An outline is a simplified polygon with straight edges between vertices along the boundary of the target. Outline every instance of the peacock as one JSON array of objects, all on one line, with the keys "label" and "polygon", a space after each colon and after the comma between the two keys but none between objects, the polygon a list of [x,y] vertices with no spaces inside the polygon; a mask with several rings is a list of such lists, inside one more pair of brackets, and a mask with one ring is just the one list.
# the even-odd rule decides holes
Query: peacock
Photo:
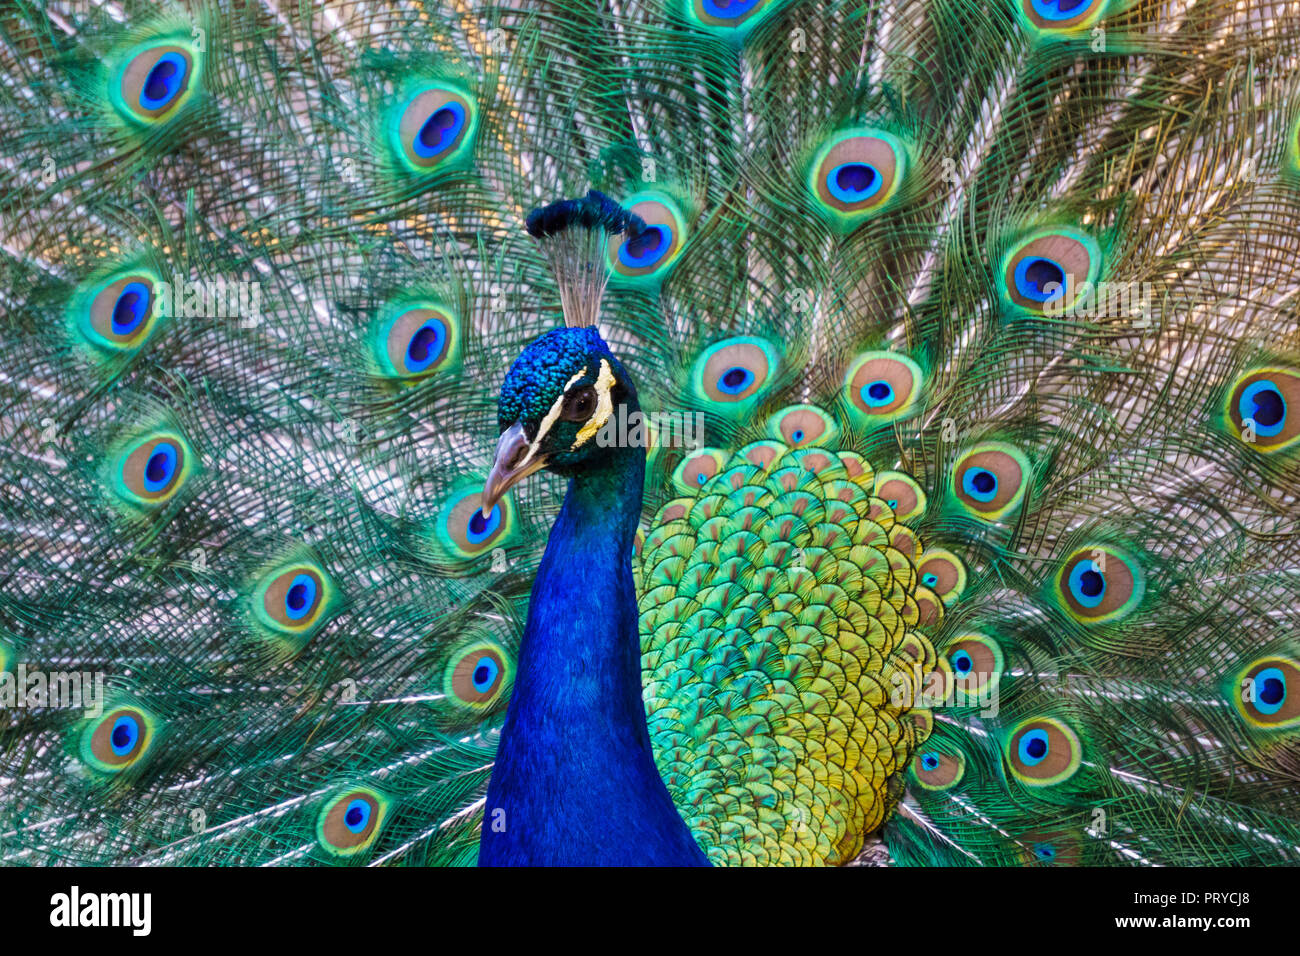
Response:
[{"label": "peacock", "polygon": [[1215,865],[1300,863],[1300,280],[1289,266],[1300,246],[1300,15],[1283,0],[330,0],[13,0],[0,7],[0,858],[9,865]]}]

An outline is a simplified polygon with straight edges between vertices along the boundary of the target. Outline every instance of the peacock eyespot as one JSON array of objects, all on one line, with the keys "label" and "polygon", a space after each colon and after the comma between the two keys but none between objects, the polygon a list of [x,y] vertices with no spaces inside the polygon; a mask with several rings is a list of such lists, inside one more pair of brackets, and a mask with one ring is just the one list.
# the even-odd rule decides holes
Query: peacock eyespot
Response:
[{"label": "peacock eyespot", "polygon": [[983,692],[998,685],[1004,666],[1004,660],[1000,647],[995,640],[981,634],[965,634],[958,637],[947,649],[947,658],[954,674],[958,689],[965,692]]},{"label": "peacock eyespot", "polygon": [[317,824],[317,835],[320,846],[333,856],[350,856],[361,852],[371,845],[378,836],[390,806],[390,800],[377,791],[364,786],[348,790],[328,801],[321,810]]},{"label": "peacock eyespot", "polygon": [[645,228],[634,235],[623,233],[611,234],[609,241],[609,255],[614,278],[626,280],[654,280],[663,275],[679,256],[686,237],[685,221],[676,204],[666,195],[656,192],[643,192],[630,197],[622,203],[628,211],[644,220]]},{"label": "peacock eyespot", "polygon": [[449,370],[459,356],[460,325],[449,309],[432,304],[398,306],[393,317],[379,320],[374,340],[375,355],[380,373],[391,378],[418,379]]},{"label": "peacock eyespot", "polygon": [[820,149],[814,162],[810,188],[825,211],[840,224],[850,225],[885,208],[897,193],[907,170],[907,152],[899,138],[880,130],[864,129],[839,134]]},{"label": "peacock eyespot", "polygon": [[972,447],[959,456],[952,473],[952,492],[966,512],[984,520],[995,520],[1013,510],[1022,500],[1027,487],[1030,470],[1028,459],[1015,447],[1003,443],[987,442]]},{"label": "peacock eyespot", "polygon": [[726,456],[720,449],[702,448],[685,457],[676,467],[673,474],[673,483],[680,493],[693,496],[713,478],[722,471]]},{"label": "peacock eyespot", "polygon": [[926,506],[926,496],[918,483],[910,476],[902,472],[886,471],[876,475],[874,493],[876,497],[885,500],[897,520],[902,521],[915,517],[923,513]]},{"label": "peacock eyespot", "polygon": [[1074,775],[1081,765],[1082,751],[1078,737],[1068,725],[1054,718],[1042,718],[1021,723],[1010,735],[1006,748],[1007,761],[1013,775],[1027,786],[1045,786],[1059,784]]},{"label": "peacock eyespot", "polygon": [[913,779],[923,789],[929,791],[942,791],[947,790],[959,784],[964,776],[965,766],[964,756],[959,753],[951,754],[931,749],[917,754],[912,763],[911,770]]},{"label": "peacock eyespot", "polygon": [[697,358],[693,371],[693,379],[698,394],[714,405],[716,410],[730,414],[737,413],[769,388],[778,368],[778,359],[775,347],[765,340],[753,337],[737,337],[716,343],[708,348]]},{"label": "peacock eyespot", "polygon": [[153,274],[142,270],[114,277],[91,291],[78,293],[72,300],[71,317],[73,330],[82,341],[104,353],[119,353],[138,348],[148,337],[157,319],[155,293],[158,281]]},{"label": "peacock eyespot", "polygon": [[921,584],[934,591],[937,596],[946,603],[956,599],[965,588],[967,577],[964,565],[956,556],[947,551],[934,549],[922,554],[917,569]]},{"label": "peacock eyespot", "polygon": [[184,453],[179,442],[170,438],[155,438],[139,446],[128,457],[123,466],[123,480],[142,497],[153,499],[163,498],[172,490],[181,474],[184,460]]},{"label": "peacock eyespot", "polygon": [[140,761],[151,748],[156,726],[151,716],[141,709],[133,706],[121,706],[112,709],[86,726],[82,736],[81,756],[91,766],[104,773],[117,773]]},{"label": "peacock eyespot", "polygon": [[716,30],[733,31],[742,31],[751,28],[778,0],[686,0],[688,13],[702,26]]},{"label": "peacock eyespot", "polygon": [[1300,661],[1280,656],[1271,656],[1254,661],[1238,675],[1233,688],[1233,704],[1251,725],[1264,729],[1275,729],[1300,724]]},{"label": "peacock eyespot", "polygon": [[162,43],[135,50],[126,56],[113,81],[113,101],[119,112],[138,123],[152,124],[169,117],[188,97],[196,74],[196,59],[194,51],[176,43]]},{"label": "peacock eyespot", "polygon": [[515,529],[515,510],[509,495],[504,497],[485,515],[481,508],[481,488],[468,487],[452,493],[442,508],[438,521],[436,535],[443,548],[451,557],[461,560],[468,560],[498,547],[503,547],[511,542]]},{"label": "peacock eyespot", "polygon": [[409,99],[398,115],[394,130],[394,148],[413,172],[424,173],[443,165],[460,155],[473,137],[476,121],[475,103],[466,93],[449,86],[432,86],[421,91]]},{"label": "peacock eyespot", "polygon": [[301,627],[310,622],[324,594],[323,580],[315,569],[305,567],[282,572],[267,587],[263,601],[265,610],[273,619],[287,627]]},{"label": "peacock eyespot", "polygon": [[1270,453],[1292,445],[1300,438],[1300,415],[1292,414],[1293,409],[1300,408],[1300,372],[1290,369],[1275,367],[1256,369],[1239,377],[1228,392],[1226,414],[1234,434],[1244,443],[1260,452]]},{"label": "peacock eyespot", "polygon": [[487,709],[497,702],[511,679],[512,666],[510,657],[505,649],[493,642],[482,642],[470,646],[456,653],[448,664],[445,681],[445,693],[464,706],[477,710]]},{"label": "peacock eyespot", "polygon": [[279,567],[264,576],[254,590],[253,603],[256,618],[265,627],[282,638],[287,636],[292,649],[298,649],[326,619],[336,600],[335,586],[322,568],[310,562],[299,562]]},{"label": "peacock eyespot", "polygon": [[140,512],[156,509],[179,493],[194,470],[193,454],[185,440],[179,433],[168,430],[150,433],[132,440],[123,446],[117,455],[115,469],[110,475],[109,486],[115,501],[125,507]]},{"label": "peacock eyespot", "polygon": [[1106,0],[1021,0],[1021,12],[1028,22],[1034,27],[1043,32],[1061,32],[1081,29],[1097,22],[1103,14],[1107,5]]},{"label": "peacock eyespot", "polygon": [[814,405],[794,405],[781,409],[770,416],[766,424],[766,431],[769,436],[795,448],[829,442],[838,434],[838,427],[830,416]]},{"label": "peacock eyespot", "polygon": [[908,358],[891,352],[869,352],[860,356],[850,364],[845,381],[845,396],[853,413],[867,425],[885,424],[908,413],[918,398],[922,379],[920,368]]},{"label": "peacock eyespot", "polygon": [[1067,613],[1084,624],[1119,619],[1131,613],[1140,602],[1144,592],[1144,581],[1141,568],[1133,558],[1109,546],[1100,545],[1073,551],[1063,564],[1058,577],[1057,588]]},{"label": "peacock eyespot", "polygon": [[1095,287],[1101,268],[1100,246],[1084,232],[1064,227],[1033,232],[1016,243],[1004,258],[1002,269],[1004,295],[1010,302],[1024,310],[1053,317],[1070,314],[1086,290]]}]

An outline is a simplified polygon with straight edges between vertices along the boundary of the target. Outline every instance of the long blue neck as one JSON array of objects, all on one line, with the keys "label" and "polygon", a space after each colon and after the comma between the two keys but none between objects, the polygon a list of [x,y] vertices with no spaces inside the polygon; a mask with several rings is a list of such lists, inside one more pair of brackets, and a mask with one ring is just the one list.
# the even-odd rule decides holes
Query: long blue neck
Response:
[{"label": "long blue neck", "polygon": [[642,697],[637,601],[630,557],[640,513],[646,458],[641,448],[614,448],[600,467],[579,474],[571,483],[535,580],[511,698],[485,805],[479,865],[708,865],[673,804],[653,762]]}]

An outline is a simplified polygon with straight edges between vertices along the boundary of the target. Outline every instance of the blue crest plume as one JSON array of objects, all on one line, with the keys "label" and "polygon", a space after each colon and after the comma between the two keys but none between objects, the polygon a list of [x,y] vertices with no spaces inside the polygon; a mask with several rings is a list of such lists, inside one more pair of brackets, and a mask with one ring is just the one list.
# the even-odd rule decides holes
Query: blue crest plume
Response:
[{"label": "blue crest plume", "polygon": [[629,212],[605,194],[591,189],[585,197],[561,200],[532,210],[525,219],[526,229],[538,242],[546,255],[559,287],[566,326],[581,328],[595,325],[602,295],[608,279],[607,235],[627,234],[633,238],[645,230],[647,224],[638,216]]}]

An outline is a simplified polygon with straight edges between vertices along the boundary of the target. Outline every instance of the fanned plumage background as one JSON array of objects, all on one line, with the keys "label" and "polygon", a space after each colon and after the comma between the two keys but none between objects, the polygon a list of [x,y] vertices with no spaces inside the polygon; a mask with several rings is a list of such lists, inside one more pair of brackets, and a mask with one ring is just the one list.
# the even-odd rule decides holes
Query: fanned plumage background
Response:
[{"label": "fanned plumage background", "polygon": [[[914,477],[929,503],[911,522],[926,544],[961,556],[968,582],[929,637],[942,658],[967,634],[991,635],[1003,656],[1000,715],[936,709],[930,753],[963,763],[960,781],[928,788],[919,769],[893,768],[907,795],[879,834],[895,863],[1296,863],[1300,853],[1300,565],[1300,474],[1291,437],[1244,440],[1237,399],[1263,368],[1300,424],[1300,143],[1300,3],[1058,1],[1087,19],[1078,29],[1035,27],[1033,2],[733,2],[743,28],[719,29],[685,2],[16,3],[0,7],[0,457],[0,664],[105,673],[112,716],[131,710],[140,736],[127,759],[95,751],[96,720],[49,706],[0,712],[0,857],[10,863],[471,863],[530,583],[564,484],[543,474],[516,489],[486,540],[472,518],[497,436],[496,388],[527,342],[561,323],[557,287],[521,221],[532,207],[597,187],[663,227],[668,251],[642,268],[615,265],[600,329],[637,380],[645,408],[703,412],[709,448],[733,449],[764,433],[769,414],[798,402],[826,408],[847,450]],[[1150,292],[1149,310],[1053,318],[1023,304],[1007,275],[1027,241],[1085,235],[1081,275]],[[95,319],[101,292],[124,277],[259,283],[257,315],[160,316],[111,342]],[[901,145],[893,191],[876,209],[843,211],[817,191],[827,146],[860,132]],[[1007,442],[1026,456],[1023,502],[991,520],[955,499],[951,477],[973,447]],[[1052,589],[1063,563],[1101,547],[1143,587],[1115,620],[1091,621]],[[191,51],[189,86],[180,105],[143,120],[114,91],[125,63],[160,42]],[[1073,728],[1078,771],[1045,787],[1014,773],[1008,735],[1045,714]],[[845,384],[859,357],[877,351],[908,357],[916,393],[897,416],[874,416]],[[456,145],[427,166],[399,147],[408,104],[427,89],[462,103]],[[717,347],[742,335],[770,344],[752,400],[721,402],[694,374]],[[183,476],[154,498],[122,485],[123,460],[160,437],[177,445]],[[387,345],[411,307],[441,315],[442,350],[431,367],[414,371]],[[370,798],[374,838],[342,854],[323,831],[333,801]],[[258,597],[288,573],[317,590],[307,623],[267,620]],[[1292,679],[1290,702],[1266,715],[1242,701],[1241,681],[1264,661]],[[651,459],[645,516],[676,496],[691,455],[663,447]],[[859,832],[833,852],[783,856],[706,845],[717,862],[846,862],[868,836]],[[482,689],[467,677],[487,655],[498,669]]]}]

